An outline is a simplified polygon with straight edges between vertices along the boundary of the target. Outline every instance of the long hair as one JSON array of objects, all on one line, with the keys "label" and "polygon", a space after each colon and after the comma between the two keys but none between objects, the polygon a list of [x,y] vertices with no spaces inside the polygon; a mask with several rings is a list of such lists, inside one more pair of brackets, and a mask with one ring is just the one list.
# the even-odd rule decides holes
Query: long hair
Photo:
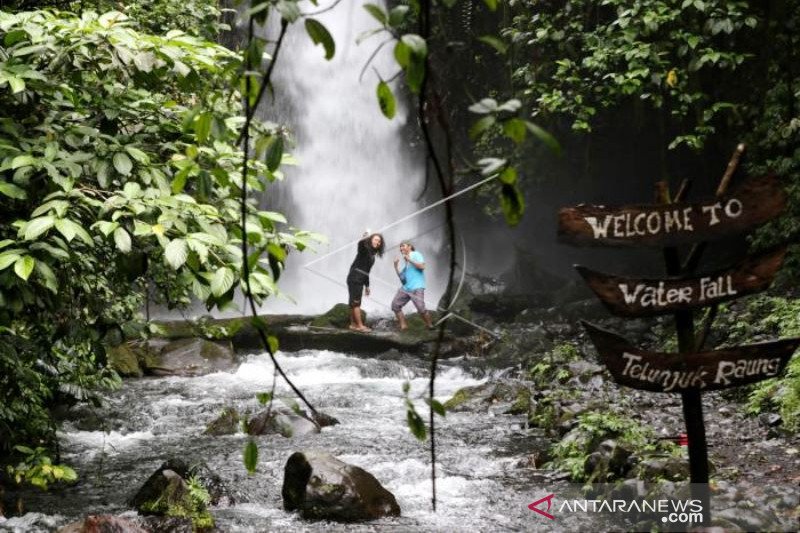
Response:
[{"label": "long hair", "polygon": [[[374,252],[378,257],[382,257],[385,251],[385,240],[382,234],[378,233],[373,233],[367,238],[368,248],[369,250]],[[381,242],[380,246],[376,249],[372,247],[372,239],[376,236],[380,237]]]}]

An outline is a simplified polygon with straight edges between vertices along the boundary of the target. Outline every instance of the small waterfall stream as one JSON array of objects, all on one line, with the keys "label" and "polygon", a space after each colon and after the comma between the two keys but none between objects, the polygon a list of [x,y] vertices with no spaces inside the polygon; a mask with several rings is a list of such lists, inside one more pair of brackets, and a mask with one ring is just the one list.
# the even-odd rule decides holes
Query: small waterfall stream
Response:
[{"label": "small waterfall stream", "polygon": [[[270,187],[266,200],[271,207],[286,213],[294,226],[326,235],[328,243],[317,247],[317,253],[292,254],[288,261],[288,268],[280,284],[283,291],[299,304],[274,299],[264,306],[268,312],[326,312],[333,304],[346,302],[345,277],[355,254],[355,244],[316,263],[310,268],[325,275],[316,274],[302,266],[359,238],[367,227],[374,231],[420,209],[417,200],[424,184],[422,151],[412,146],[403,98],[402,77],[391,83],[398,97],[397,115],[390,121],[381,114],[376,97],[377,72],[387,80],[399,70],[394,62],[391,44],[383,47],[359,80],[361,73],[375,49],[386,38],[386,34],[376,35],[357,45],[356,38],[364,31],[379,26],[357,0],[343,0],[330,10],[315,16],[328,28],[336,43],[336,51],[332,61],[326,61],[321,46],[314,46],[300,23],[290,26],[280,53],[274,76],[276,99],[267,101],[261,111],[266,118],[288,125],[298,142],[291,152],[299,162],[297,166],[284,167],[286,181]],[[442,224],[440,211],[432,211],[426,215],[411,219],[389,230],[385,235],[387,243],[396,247],[402,239],[420,236],[416,243],[426,256],[432,257],[440,244],[442,229],[428,231]],[[398,254],[396,248],[373,267],[373,297],[365,299],[365,311],[386,314],[397,285],[391,259]],[[431,265],[429,284],[434,289],[426,296],[431,308],[438,299],[435,281],[446,271],[441,265]],[[335,0],[322,0],[317,7],[306,5],[307,12],[322,11],[333,4]],[[277,30],[275,23],[266,33],[273,38]]]},{"label": "small waterfall stream", "polygon": [[[382,357],[367,359],[326,351],[307,351],[279,355],[289,375],[320,410],[338,418],[341,423],[314,434],[288,439],[274,435],[257,437],[260,453],[257,475],[248,476],[241,460],[246,434],[217,437],[202,435],[206,425],[226,406],[235,406],[240,412],[260,410],[254,394],[268,389],[272,379],[272,366],[266,354],[250,354],[236,371],[191,378],[149,378],[126,380],[122,389],[108,395],[107,406],[94,410],[84,409],[78,417],[66,423],[61,434],[63,459],[80,471],[80,482],[54,496],[34,491],[25,500],[32,513],[0,523],[0,531],[49,531],[87,514],[132,512],[127,502],[155,469],[168,457],[181,457],[189,461],[205,461],[233,490],[237,503],[231,508],[211,509],[221,531],[242,532],[285,531],[500,531],[526,530],[537,523],[526,506],[537,491],[531,470],[518,467],[523,450],[530,452],[535,444],[524,430],[522,418],[491,411],[486,415],[452,412],[439,419],[438,512],[430,511],[430,471],[427,444],[416,441],[406,427],[402,383],[409,380],[412,398],[422,398],[427,386],[427,364],[424,360],[391,352]],[[282,510],[281,490],[284,464],[292,452],[309,448],[327,450],[345,461],[366,468],[396,495],[403,517],[355,525],[305,522]],[[472,375],[464,362],[444,363],[436,384],[442,402],[460,388],[485,381]],[[288,390],[278,382],[278,397],[286,397]],[[418,410],[427,412],[423,400],[415,400]],[[96,429],[100,420],[107,431]]]}]

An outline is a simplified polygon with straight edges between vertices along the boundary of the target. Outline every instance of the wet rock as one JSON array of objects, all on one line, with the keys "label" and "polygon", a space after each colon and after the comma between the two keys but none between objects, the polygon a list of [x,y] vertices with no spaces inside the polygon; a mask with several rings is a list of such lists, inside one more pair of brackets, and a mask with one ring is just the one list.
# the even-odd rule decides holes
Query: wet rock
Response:
[{"label": "wet rock", "polygon": [[141,519],[148,533],[195,533],[196,531],[190,518],[182,517],[171,517],[147,516]]},{"label": "wet rock", "polygon": [[759,423],[763,426],[767,427],[772,428],[780,426],[783,422],[781,415],[777,413],[763,413],[758,416]]},{"label": "wet rock", "polygon": [[237,363],[230,342],[211,341],[197,338],[174,340],[164,346],[155,360],[148,361],[145,369],[146,373],[157,375],[168,375],[195,376],[234,369]]},{"label": "wet rock", "polygon": [[288,438],[300,436],[312,433],[320,433],[320,426],[313,421],[298,414],[280,409],[282,410],[265,410],[259,413],[250,419],[247,424],[247,432],[252,435],[262,435],[270,433],[276,433]]},{"label": "wet rock", "polygon": [[67,525],[59,529],[57,533],[147,533],[147,530],[142,528],[137,524],[127,519],[111,515],[89,515],[84,519]]},{"label": "wet rock", "polygon": [[304,519],[322,519],[343,522],[351,522],[378,519],[384,517],[400,515],[400,509],[393,494],[384,488],[372,474],[356,466],[345,463],[326,452],[295,452],[286,462],[282,492],[284,509],[288,511],[298,511]]},{"label": "wet rock", "polygon": [[458,411],[475,411],[480,410],[484,411],[494,404],[501,402],[517,403],[527,393],[527,398],[530,398],[530,391],[524,383],[510,381],[498,382],[490,382],[475,386],[461,388],[448,400],[444,404],[445,410]]},{"label": "wet rock", "polygon": [[632,454],[631,450],[624,447],[616,440],[611,439],[601,442],[596,451],[592,452],[586,459],[584,466],[584,471],[588,478],[597,481],[605,481],[609,479],[615,479],[624,476],[629,468],[628,459]]},{"label": "wet rock", "polygon": [[340,424],[339,420],[332,416],[325,413],[320,412],[316,412],[310,417],[308,417],[307,413],[304,415],[314,421],[320,428],[332,426]]},{"label": "wet rock", "polygon": [[[340,303],[333,306],[330,310],[323,314],[318,316],[312,320],[311,325],[317,327],[348,328],[350,321],[351,309],[349,305]],[[367,314],[362,308],[361,312],[362,322],[366,324]]]},{"label": "wet rock", "polygon": [[231,492],[219,475],[214,472],[203,462],[196,463],[191,465],[182,459],[170,459],[161,465],[147,480],[130,502],[132,506],[138,509],[146,502],[156,500],[162,492],[166,482],[162,473],[169,470],[178,475],[183,481],[194,478],[205,488],[209,495],[209,504],[222,507],[234,505],[235,501]]},{"label": "wet rock", "polygon": [[218,418],[209,423],[203,434],[215,436],[228,435],[237,433],[240,423],[240,418],[239,414],[235,408],[226,407]]},{"label": "wet rock", "polygon": [[735,526],[728,530],[755,531],[764,531],[773,530],[777,524],[772,524],[768,515],[760,509],[747,506],[747,508],[739,507],[734,507],[723,510],[713,514],[712,518],[714,522],[726,522]]},{"label": "wet rock", "polygon": [[660,480],[679,481],[688,479],[689,475],[689,468],[688,461],[683,458],[672,456],[649,456],[641,459],[637,469],[637,477],[647,481],[656,481]]}]

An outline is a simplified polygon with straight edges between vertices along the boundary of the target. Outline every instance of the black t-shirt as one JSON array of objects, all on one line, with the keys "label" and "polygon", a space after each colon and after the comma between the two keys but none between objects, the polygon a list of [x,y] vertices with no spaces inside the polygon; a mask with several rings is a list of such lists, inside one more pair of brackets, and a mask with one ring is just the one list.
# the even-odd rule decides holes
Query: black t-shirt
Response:
[{"label": "black t-shirt", "polygon": [[374,263],[376,252],[370,245],[368,237],[359,241],[357,249],[357,254],[350,268],[347,280],[352,283],[362,283],[368,287],[369,285],[369,273]]}]

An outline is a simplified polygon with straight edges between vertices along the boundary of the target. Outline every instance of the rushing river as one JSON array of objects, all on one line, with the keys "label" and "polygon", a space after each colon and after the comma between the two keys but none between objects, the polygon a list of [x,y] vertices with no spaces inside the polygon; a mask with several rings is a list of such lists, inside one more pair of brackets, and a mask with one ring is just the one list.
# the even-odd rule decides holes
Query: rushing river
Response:
[{"label": "rushing river", "polygon": [[[108,395],[105,406],[84,412],[64,425],[61,435],[63,461],[79,470],[80,483],[57,493],[25,494],[29,514],[0,522],[0,531],[49,531],[90,513],[133,513],[127,502],[149,476],[170,456],[205,462],[231,486],[238,503],[232,507],[211,509],[221,531],[524,531],[544,526],[526,506],[541,492],[542,480],[518,465],[525,451],[531,452],[537,441],[528,435],[523,418],[490,411],[486,414],[452,412],[438,419],[438,511],[431,511],[428,446],[414,439],[406,425],[402,385],[408,380],[418,410],[428,412],[422,399],[428,383],[427,361],[395,353],[371,359],[324,351],[278,354],[289,376],[319,410],[338,418],[341,424],[323,429],[321,433],[288,438],[272,435],[258,437],[260,454],[257,474],[248,476],[241,460],[247,438],[244,434],[216,437],[202,435],[207,424],[227,406],[254,413],[259,409],[255,394],[270,390],[274,371],[266,354],[249,355],[236,371],[191,378],[149,378],[126,380],[122,388]],[[398,500],[403,517],[353,525],[307,522],[282,509],[281,488],[285,461],[295,451],[310,448],[325,450],[372,473]],[[480,384],[488,377],[465,361],[446,361],[436,381],[438,398],[443,402],[461,387]],[[291,401],[287,388],[278,381],[277,396]],[[105,430],[96,429],[100,419]]]}]

